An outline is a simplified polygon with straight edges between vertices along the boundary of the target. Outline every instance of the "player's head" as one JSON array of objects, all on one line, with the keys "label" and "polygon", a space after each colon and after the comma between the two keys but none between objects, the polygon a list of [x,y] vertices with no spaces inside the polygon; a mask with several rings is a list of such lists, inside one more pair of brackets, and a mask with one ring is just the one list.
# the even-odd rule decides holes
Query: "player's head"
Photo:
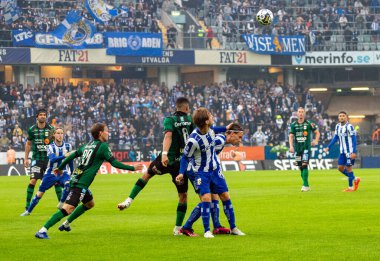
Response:
[{"label": "player's head", "polygon": [[179,111],[186,113],[189,113],[190,111],[190,103],[188,99],[184,97],[179,97],[176,101],[176,110]]},{"label": "player's head", "polygon": [[303,120],[305,116],[305,109],[303,107],[299,107],[297,111],[297,113],[298,119],[299,119]]},{"label": "player's head", "polygon": [[42,108],[38,110],[36,116],[38,122],[41,123],[45,123],[46,121],[47,116],[47,112],[46,109]]},{"label": "player's head", "polygon": [[204,107],[200,107],[194,111],[193,117],[193,121],[196,126],[200,129],[205,127],[209,127],[208,128],[213,125],[214,122],[213,117],[209,111],[205,108]]},{"label": "player's head", "polygon": [[348,120],[348,116],[346,112],[345,111],[341,111],[340,113],[339,111],[338,118],[339,122],[342,123],[346,123]]},{"label": "player's head", "polygon": [[105,123],[96,123],[92,126],[91,130],[91,134],[94,140],[99,140],[103,142],[107,141],[108,140],[108,136],[109,134],[108,129]]},{"label": "player's head", "polygon": [[56,127],[54,130],[53,137],[55,142],[61,143],[63,140],[64,135],[64,131],[62,127]]},{"label": "player's head", "polygon": [[240,144],[243,136],[243,129],[241,125],[237,123],[233,123],[227,131],[226,134],[226,143],[233,144],[231,145],[237,146]]}]

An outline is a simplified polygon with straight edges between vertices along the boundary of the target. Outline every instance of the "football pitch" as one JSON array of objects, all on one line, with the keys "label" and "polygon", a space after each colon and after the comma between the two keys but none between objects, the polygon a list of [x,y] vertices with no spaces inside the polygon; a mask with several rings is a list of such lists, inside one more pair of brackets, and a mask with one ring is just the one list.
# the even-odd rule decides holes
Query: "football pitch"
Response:
[{"label": "football pitch", "polygon": [[[48,191],[30,216],[24,217],[19,216],[23,211],[28,177],[0,177],[0,239],[0,260],[251,260],[380,260],[380,173],[378,169],[358,169],[354,173],[362,179],[358,191],[351,193],[341,192],[347,185],[346,179],[335,170],[310,171],[311,192],[300,192],[301,180],[298,171],[261,171],[229,172],[225,173],[235,211],[237,226],[248,235],[242,236],[218,235],[213,239],[203,239],[203,227],[200,219],[193,228],[201,236],[192,238],[172,235],[174,225],[177,202],[177,194],[169,175],[154,177],[127,210],[119,211],[116,205],[127,197],[139,175],[98,175],[91,187],[95,201],[95,207],[73,222],[71,232],[61,232],[57,229],[61,221],[49,230],[50,240],[39,240],[34,238],[34,234],[56,210],[57,201],[54,188]],[[198,200],[190,186],[187,218]],[[221,209],[221,223],[225,226],[229,226]]]}]

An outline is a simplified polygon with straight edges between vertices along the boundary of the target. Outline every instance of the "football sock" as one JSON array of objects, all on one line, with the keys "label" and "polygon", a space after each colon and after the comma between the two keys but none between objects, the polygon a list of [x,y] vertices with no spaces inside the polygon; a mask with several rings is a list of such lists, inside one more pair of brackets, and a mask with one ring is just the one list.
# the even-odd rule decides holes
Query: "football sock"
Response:
[{"label": "football sock", "polygon": [[344,169],[342,173],[346,176],[348,177],[348,173],[346,169]]},{"label": "football sock", "polygon": [[355,179],[354,173],[353,172],[349,172],[348,174],[347,172],[348,178],[349,187],[353,187],[353,182]]},{"label": "football sock", "polygon": [[81,205],[76,207],[74,211],[71,213],[67,219],[68,222],[71,223],[77,218],[87,211],[88,209],[87,207],[82,204]]},{"label": "football sock", "polygon": [[64,217],[68,215],[66,211],[64,209],[60,209],[62,210],[59,210],[54,214],[51,216],[49,220],[45,223],[44,228],[48,229],[54,225],[58,222]]},{"label": "football sock", "polygon": [[200,218],[201,214],[201,204],[203,203],[199,203],[193,210],[190,215],[184,226],[184,228],[188,229],[192,229],[192,225]]},{"label": "football sock", "polygon": [[60,202],[65,202],[66,199],[68,195],[70,190],[70,186],[69,183],[66,183],[63,190],[62,195],[60,199]]},{"label": "football sock", "polygon": [[27,210],[30,214],[31,213],[36,205],[38,204],[41,198],[37,196],[37,193],[32,200]]},{"label": "football sock", "polygon": [[176,226],[181,226],[183,222],[187,209],[187,203],[178,203],[177,209]]},{"label": "football sock", "polygon": [[28,185],[27,189],[26,204],[26,210],[29,206],[34,192],[35,185],[29,184]]},{"label": "football sock", "polygon": [[307,168],[303,168],[301,174],[301,175],[303,182],[303,186],[308,187],[309,187],[308,178],[308,168],[306,167]]},{"label": "football sock", "polygon": [[219,219],[219,201],[217,200],[212,200],[211,205],[211,216],[213,224],[213,227],[216,228],[221,227],[221,225]]},{"label": "football sock", "polygon": [[129,196],[130,198],[134,199],[145,186],[148,183],[141,178],[139,178],[136,183],[131,192]]},{"label": "football sock", "polygon": [[55,190],[57,197],[58,201],[60,201],[62,196],[62,186],[58,185],[55,185]]},{"label": "football sock", "polygon": [[223,206],[224,212],[230,225],[231,230],[232,229],[236,227],[235,223],[235,219],[234,210],[232,205],[231,200],[225,200],[227,201],[223,201]]},{"label": "football sock", "polygon": [[210,202],[202,202],[201,205],[201,214],[204,227],[204,232],[210,231]]}]

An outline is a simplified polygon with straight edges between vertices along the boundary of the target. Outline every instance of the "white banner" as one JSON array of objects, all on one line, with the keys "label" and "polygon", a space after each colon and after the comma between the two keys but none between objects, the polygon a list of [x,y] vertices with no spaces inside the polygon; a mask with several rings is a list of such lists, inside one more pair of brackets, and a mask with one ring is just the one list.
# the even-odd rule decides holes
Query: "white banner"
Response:
[{"label": "white banner", "polygon": [[359,52],[308,52],[302,56],[292,56],[292,64],[297,66],[304,66],[309,65],[318,66],[339,65],[343,66],[362,65],[369,65],[380,64],[380,52],[369,51]]},{"label": "white banner", "polygon": [[221,51],[199,50],[195,50],[195,65],[235,65],[240,66],[245,65],[249,66],[254,65],[271,65],[271,56],[269,55],[256,54],[252,52],[246,51]]},{"label": "white banner", "polygon": [[67,49],[51,49],[31,48],[31,63],[40,64],[115,64],[116,60],[115,56],[106,55],[106,49],[85,49],[81,50]]}]

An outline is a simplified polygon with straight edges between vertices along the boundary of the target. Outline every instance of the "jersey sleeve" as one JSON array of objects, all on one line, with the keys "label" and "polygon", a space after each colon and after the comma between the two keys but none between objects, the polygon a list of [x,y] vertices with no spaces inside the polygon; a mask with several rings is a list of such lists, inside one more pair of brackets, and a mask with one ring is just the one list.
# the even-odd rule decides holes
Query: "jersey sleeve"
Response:
[{"label": "jersey sleeve", "polygon": [[28,136],[27,138],[29,141],[33,140],[34,136],[33,133],[32,128],[29,128],[27,132]]},{"label": "jersey sleeve", "polygon": [[164,121],[164,133],[169,132],[173,132],[175,127],[174,128],[174,123],[172,118],[168,117],[166,117]]},{"label": "jersey sleeve", "polygon": [[100,149],[102,154],[102,158],[107,161],[110,162],[111,162],[116,158],[114,158],[111,150],[107,143],[102,143]]},{"label": "jersey sleeve", "polygon": [[353,126],[354,125],[349,124],[347,127],[347,131],[350,137],[351,136],[356,136],[356,132]]},{"label": "jersey sleeve", "polygon": [[184,149],[183,154],[184,156],[189,158],[193,156],[194,154],[194,153],[198,147],[198,144],[194,138],[189,138],[187,143]]},{"label": "jersey sleeve", "polygon": [[295,132],[295,127],[294,123],[291,123],[290,126],[290,132],[289,133],[294,135],[296,131]]},{"label": "jersey sleeve", "polygon": [[310,127],[313,132],[317,130],[318,130],[318,125],[311,121],[309,121],[309,123]]}]

